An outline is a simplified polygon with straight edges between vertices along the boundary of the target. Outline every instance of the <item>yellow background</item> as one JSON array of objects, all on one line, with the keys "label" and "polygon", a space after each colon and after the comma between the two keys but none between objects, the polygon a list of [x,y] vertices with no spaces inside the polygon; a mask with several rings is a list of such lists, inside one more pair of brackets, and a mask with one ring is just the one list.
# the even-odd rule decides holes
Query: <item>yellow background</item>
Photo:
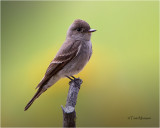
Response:
[{"label": "yellow background", "polygon": [[[1,5],[2,11],[1,27],[2,29],[2,77],[2,103],[1,108],[2,112],[1,119],[2,126],[13,127],[22,127],[27,126],[40,127],[62,126],[62,111],[60,106],[65,104],[69,85],[68,84],[69,80],[65,78],[61,80],[53,86],[38,98],[28,111],[24,111],[24,107],[34,94],[36,92],[35,88],[42,78],[49,64],[64,41],[65,40],[66,32],[71,23],[76,19],[82,19],[88,22],[92,28],[98,31],[92,34],[93,54],[89,62],[82,72],[75,76],[83,79],[83,83],[79,93],[76,107],[77,117],[77,126],[123,126],[158,126],[158,109],[159,105],[158,98],[159,89],[158,84],[158,22],[158,1],[145,1],[141,2],[137,1],[117,1],[72,2],[55,1],[43,2],[20,2],[3,1]],[[136,116],[151,117],[151,120],[129,120],[128,116]]]}]

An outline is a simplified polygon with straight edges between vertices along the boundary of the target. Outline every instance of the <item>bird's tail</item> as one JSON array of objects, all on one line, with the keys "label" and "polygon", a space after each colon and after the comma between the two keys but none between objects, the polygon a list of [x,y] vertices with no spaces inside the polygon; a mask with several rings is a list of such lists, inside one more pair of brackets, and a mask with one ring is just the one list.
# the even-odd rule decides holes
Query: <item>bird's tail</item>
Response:
[{"label": "bird's tail", "polygon": [[29,108],[36,99],[46,90],[43,90],[43,88],[39,88],[36,93],[26,106],[24,110],[25,111]]}]

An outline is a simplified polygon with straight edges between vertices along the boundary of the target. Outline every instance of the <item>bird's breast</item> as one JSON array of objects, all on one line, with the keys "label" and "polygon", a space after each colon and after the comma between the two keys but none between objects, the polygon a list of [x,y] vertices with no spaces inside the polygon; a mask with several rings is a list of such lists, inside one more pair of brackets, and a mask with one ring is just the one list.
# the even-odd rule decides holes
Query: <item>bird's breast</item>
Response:
[{"label": "bird's breast", "polygon": [[77,74],[82,70],[89,60],[91,56],[92,52],[92,45],[90,41],[86,42],[84,42],[82,43],[79,51],[77,55],[73,60],[73,62],[71,66],[73,73],[72,75]]},{"label": "bird's breast", "polygon": [[80,50],[80,55],[85,61],[89,61],[90,58],[92,54],[92,45],[91,41],[87,41],[89,42],[82,43],[81,50],[80,48],[81,52]]},{"label": "bird's breast", "polygon": [[82,42],[82,43],[78,52],[75,58],[66,65],[62,72],[64,72],[62,73],[69,76],[77,74],[82,70],[89,60],[92,54],[92,45],[90,41],[86,42]]}]

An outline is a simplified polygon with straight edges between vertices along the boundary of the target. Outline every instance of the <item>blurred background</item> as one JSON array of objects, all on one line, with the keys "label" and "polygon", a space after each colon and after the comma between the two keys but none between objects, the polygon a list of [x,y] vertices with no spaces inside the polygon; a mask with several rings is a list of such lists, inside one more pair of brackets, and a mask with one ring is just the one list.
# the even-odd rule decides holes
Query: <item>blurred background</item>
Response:
[{"label": "blurred background", "polygon": [[[44,1],[39,2],[23,1],[2,1],[1,4],[2,13],[1,18],[1,34],[2,42],[1,46],[2,60],[2,79],[1,94],[2,98],[1,111],[1,122],[3,127],[45,127],[62,126],[62,114],[61,105],[65,106],[69,85],[68,86],[69,79],[65,78],[61,80],[49,89],[36,100],[29,110],[24,112],[24,107],[36,92],[35,88],[43,77],[48,66],[61,46],[65,39],[67,30],[75,19],[82,19],[88,22],[92,28],[98,30],[92,34],[93,54],[91,59],[83,71],[76,76],[84,80],[80,90],[76,107],[77,119],[77,126],[82,127],[96,127],[101,126],[116,127],[135,126],[140,127],[151,126],[158,126],[159,116],[159,105],[158,56],[158,31],[159,27],[158,22],[158,1],[112,1],[75,2],[51,1],[46,2]],[[135,120],[128,119],[131,116],[137,117],[141,116],[150,118],[151,119]]]}]

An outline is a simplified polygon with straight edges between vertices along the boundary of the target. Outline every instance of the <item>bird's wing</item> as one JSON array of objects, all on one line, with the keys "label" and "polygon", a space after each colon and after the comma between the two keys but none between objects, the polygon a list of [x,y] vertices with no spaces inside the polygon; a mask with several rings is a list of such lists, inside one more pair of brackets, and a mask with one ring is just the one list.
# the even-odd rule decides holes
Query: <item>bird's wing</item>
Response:
[{"label": "bird's wing", "polygon": [[45,84],[46,85],[50,78],[58,72],[68,63],[75,57],[76,57],[81,47],[80,43],[79,41],[71,42],[67,41],[69,42],[65,42],[60,49],[56,56],[50,64],[46,72],[44,77],[40,83],[39,83],[37,87],[38,89],[36,93],[26,106],[24,110],[26,111],[32,104],[35,100],[36,99],[45,91],[48,89],[44,88]]},{"label": "bird's wing", "polygon": [[80,41],[70,42],[72,41],[66,41],[68,42],[64,42],[59,51],[55,57],[50,64],[46,72],[44,77],[41,82],[40,82],[36,88],[44,86],[48,82],[50,78],[58,72],[77,55],[81,46],[80,43],[81,45]]}]

